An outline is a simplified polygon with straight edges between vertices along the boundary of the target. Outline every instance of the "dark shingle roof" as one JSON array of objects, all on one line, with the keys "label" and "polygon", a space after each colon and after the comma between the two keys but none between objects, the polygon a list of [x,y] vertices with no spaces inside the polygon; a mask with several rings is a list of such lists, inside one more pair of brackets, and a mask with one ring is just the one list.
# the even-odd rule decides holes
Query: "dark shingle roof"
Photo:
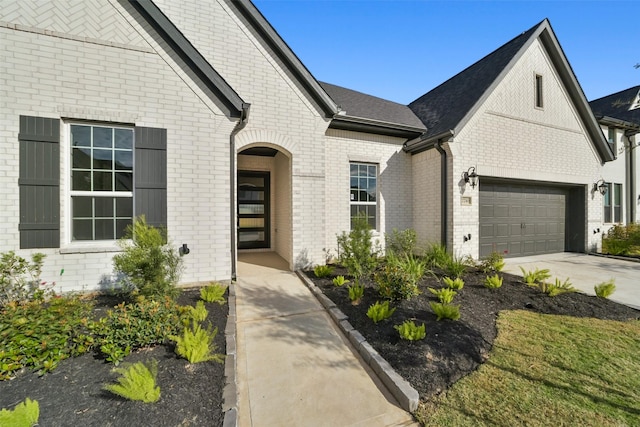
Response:
[{"label": "dark shingle roof", "polygon": [[428,129],[426,137],[434,136],[454,129],[463,119],[494,82],[503,70],[537,30],[545,21],[536,25],[437,87],[408,105]]},{"label": "dark shingle roof", "polygon": [[380,121],[393,124],[398,124],[417,128],[424,129],[424,126],[418,117],[412,112],[410,108],[404,105],[366,94],[342,87],[323,82],[319,82],[322,87],[340,108],[345,111],[347,116],[369,119]]},{"label": "dark shingle roof", "polygon": [[640,85],[638,85],[616,93],[594,100],[589,103],[592,109],[594,114],[597,118],[606,117],[610,117],[640,125],[640,108],[628,110],[640,94]]}]

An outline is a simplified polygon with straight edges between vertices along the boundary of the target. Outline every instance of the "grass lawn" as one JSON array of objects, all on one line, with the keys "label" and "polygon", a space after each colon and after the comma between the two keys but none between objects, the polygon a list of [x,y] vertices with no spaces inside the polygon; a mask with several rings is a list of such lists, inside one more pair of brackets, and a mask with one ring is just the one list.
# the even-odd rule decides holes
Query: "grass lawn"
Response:
[{"label": "grass lawn", "polygon": [[498,318],[498,335],[488,361],[475,372],[455,384],[446,394],[420,407],[416,415],[423,425],[434,426],[526,425],[530,426],[565,425],[594,426],[631,426],[640,424],[640,321],[622,322],[539,314],[526,311],[503,311]]}]

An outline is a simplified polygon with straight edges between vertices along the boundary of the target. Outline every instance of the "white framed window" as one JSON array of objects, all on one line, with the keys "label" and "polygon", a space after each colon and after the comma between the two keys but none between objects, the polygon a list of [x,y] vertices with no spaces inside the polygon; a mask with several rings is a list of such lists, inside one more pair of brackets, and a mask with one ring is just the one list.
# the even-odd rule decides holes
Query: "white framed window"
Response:
[{"label": "white framed window", "polygon": [[119,239],[124,236],[126,227],[133,222],[133,185],[134,129],[130,127],[103,124],[69,123],[70,148],[71,152],[70,183],[71,241],[99,241]]},{"label": "white framed window", "polygon": [[622,184],[612,183],[606,183],[607,189],[606,193],[604,195],[604,223],[620,223],[622,220]]},{"label": "white framed window", "polygon": [[351,227],[353,227],[354,219],[361,215],[365,217],[373,230],[377,229],[377,221],[378,217],[377,206],[377,193],[378,165],[374,164],[350,162],[350,209]]},{"label": "white framed window", "polygon": [[539,74],[535,74],[535,107],[538,108],[542,109],[544,105],[543,92],[543,76]]},{"label": "white framed window", "polygon": [[608,142],[613,153],[616,154],[617,152],[616,130],[614,127],[609,126],[608,129]]}]

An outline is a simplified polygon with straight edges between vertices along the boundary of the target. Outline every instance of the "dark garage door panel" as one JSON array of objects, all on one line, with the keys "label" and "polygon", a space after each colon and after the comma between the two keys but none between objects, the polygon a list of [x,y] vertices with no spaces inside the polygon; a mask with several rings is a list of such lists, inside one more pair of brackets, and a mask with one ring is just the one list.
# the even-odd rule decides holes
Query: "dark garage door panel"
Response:
[{"label": "dark garage door panel", "polygon": [[507,256],[521,256],[565,251],[565,215],[567,190],[561,188],[535,185],[505,184],[480,184],[480,257],[488,255],[494,250]]}]

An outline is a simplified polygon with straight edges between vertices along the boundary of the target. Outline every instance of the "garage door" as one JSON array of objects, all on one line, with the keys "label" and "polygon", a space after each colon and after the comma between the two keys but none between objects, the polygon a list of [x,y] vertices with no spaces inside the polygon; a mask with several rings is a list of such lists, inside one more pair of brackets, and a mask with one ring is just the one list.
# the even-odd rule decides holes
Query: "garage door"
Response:
[{"label": "garage door", "polygon": [[521,256],[560,252],[565,251],[565,214],[567,195],[567,189],[547,186],[480,183],[480,257],[488,255],[493,251],[501,253],[506,257]]}]

